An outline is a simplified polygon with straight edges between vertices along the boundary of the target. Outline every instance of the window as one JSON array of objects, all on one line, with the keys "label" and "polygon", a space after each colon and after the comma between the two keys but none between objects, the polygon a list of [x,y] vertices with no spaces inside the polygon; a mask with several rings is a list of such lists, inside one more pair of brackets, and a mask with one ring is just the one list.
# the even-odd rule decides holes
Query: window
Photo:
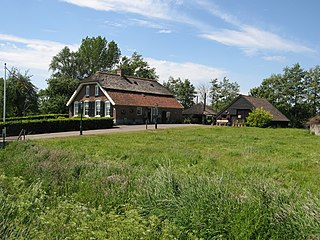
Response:
[{"label": "window", "polygon": [[137,115],[142,115],[142,107],[137,107]]},{"label": "window", "polygon": [[108,117],[110,117],[111,109],[111,105],[109,101],[106,101],[105,104],[105,115]]},{"label": "window", "polygon": [[78,116],[79,110],[79,104],[76,100],[74,103],[74,114],[72,115],[77,116]]},{"label": "window", "polygon": [[90,85],[87,85],[85,91],[85,93],[86,97],[90,96]]},{"label": "window", "polygon": [[151,122],[154,122],[158,117],[158,108],[156,107],[152,107],[151,110]]},{"label": "window", "polygon": [[95,96],[98,96],[99,94],[99,86],[97,85],[95,85]]},{"label": "window", "polygon": [[84,113],[85,117],[89,117],[89,101],[85,101],[84,104]]},{"label": "window", "polygon": [[168,122],[170,119],[170,114],[171,116],[170,112],[166,112],[166,118]]},{"label": "window", "polygon": [[95,103],[95,117],[100,117],[101,115],[101,101],[100,100],[96,100]]}]

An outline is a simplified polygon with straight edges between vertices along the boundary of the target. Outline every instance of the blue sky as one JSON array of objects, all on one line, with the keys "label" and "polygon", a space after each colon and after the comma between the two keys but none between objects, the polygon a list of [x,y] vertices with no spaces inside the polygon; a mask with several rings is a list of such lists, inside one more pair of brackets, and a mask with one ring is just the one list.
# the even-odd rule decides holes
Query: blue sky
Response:
[{"label": "blue sky", "polygon": [[[157,72],[160,77],[160,82],[167,81],[169,76],[187,78],[197,87],[201,85],[209,85],[210,80],[214,78],[221,79],[225,76],[239,83],[242,93],[246,94],[251,88],[259,86],[263,79],[274,73],[281,73],[283,68],[299,62],[303,68],[308,69],[319,64],[320,50],[320,32],[317,26],[320,21],[318,11],[320,7],[320,0],[270,0],[266,1],[252,0],[143,0],[137,1],[117,0],[1,0],[0,62],[2,66],[6,62],[9,68],[16,67],[23,71],[29,70],[34,84],[39,88],[47,88],[46,80],[51,74],[48,67],[51,60],[65,45],[74,50],[78,48],[83,38],[88,37],[104,36],[108,41],[114,40],[118,45],[123,55],[129,56],[135,51],[142,55]],[[4,77],[4,70],[1,66],[0,76]]]}]

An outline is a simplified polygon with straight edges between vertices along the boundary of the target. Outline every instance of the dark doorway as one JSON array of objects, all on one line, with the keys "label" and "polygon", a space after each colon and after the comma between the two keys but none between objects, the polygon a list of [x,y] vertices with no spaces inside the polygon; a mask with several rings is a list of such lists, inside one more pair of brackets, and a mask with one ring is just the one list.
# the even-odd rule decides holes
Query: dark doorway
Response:
[{"label": "dark doorway", "polygon": [[167,112],[166,111],[162,111],[161,122],[162,123],[167,123],[167,115],[166,117]]}]

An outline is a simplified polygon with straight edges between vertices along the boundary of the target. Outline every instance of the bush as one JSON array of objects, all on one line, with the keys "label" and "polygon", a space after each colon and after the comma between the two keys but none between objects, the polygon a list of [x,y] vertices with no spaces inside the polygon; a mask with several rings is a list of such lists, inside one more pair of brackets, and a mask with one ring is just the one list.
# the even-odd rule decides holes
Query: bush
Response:
[{"label": "bush", "polygon": [[[43,114],[41,115],[34,115],[19,117],[14,117],[6,118],[6,121],[14,121],[31,120],[38,120],[51,119],[64,118],[68,118],[68,114]],[[0,121],[2,122],[3,120],[2,118]]]},{"label": "bush", "polygon": [[274,116],[267,111],[262,108],[255,108],[249,115],[247,118],[247,125],[251,127],[265,127],[269,124],[273,117]]},{"label": "bush", "polygon": [[191,124],[192,122],[190,117],[188,117],[184,119],[183,123],[186,124]]},{"label": "bush", "polygon": [[[33,134],[48,133],[70,131],[78,131],[80,128],[80,118],[63,119],[65,118],[58,118],[56,119],[30,120],[15,121],[11,122],[0,123],[1,128],[6,127],[8,136],[12,136],[19,135],[23,128],[27,134]],[[103,129],[107,128],[111,128],[113,125],[113,118],[83,118],[83,130]]]}]

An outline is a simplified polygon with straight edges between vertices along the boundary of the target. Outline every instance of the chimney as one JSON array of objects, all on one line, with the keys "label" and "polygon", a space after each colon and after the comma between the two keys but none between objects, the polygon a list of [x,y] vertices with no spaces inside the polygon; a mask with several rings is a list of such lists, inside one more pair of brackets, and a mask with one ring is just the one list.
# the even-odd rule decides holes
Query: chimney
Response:
[{"label": "chimney", "polygon": [[120,68],[116,70],[116,74],[120,76],[123,76],[122,70]]}]

